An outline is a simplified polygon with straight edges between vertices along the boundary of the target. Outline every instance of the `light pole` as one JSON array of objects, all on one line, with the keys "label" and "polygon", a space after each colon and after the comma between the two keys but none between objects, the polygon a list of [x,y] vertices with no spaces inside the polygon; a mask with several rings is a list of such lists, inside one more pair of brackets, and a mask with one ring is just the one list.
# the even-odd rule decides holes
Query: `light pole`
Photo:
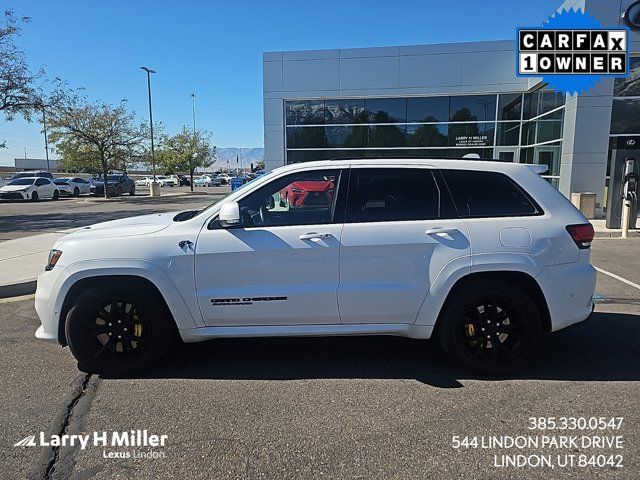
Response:
[{"label": "light pole", "polygon": [[151,143],[151,153],[152,171],[153,181],[150,186],[150,196],[157,196],[159,193],[158,185],[156,181],[155,160],[154,144],[153,125],[152,108],[151,91],[150,76],[152,73],[156,73],[156,71],[145,66],[139,67],[147,73],[148,100],[149,106],[150,127]]},{"label": "light pole", "polygon": [[46,116],[45,106],[43,103],[41,106],[42,110],[43,126],[44,136],[45,146],[45,150],[47,169],[48,173],[50,170],[49,154],[48,139],[47,131]]},{"label": "light pole", "polygon": [[191,93],[192,102],[192,106],[193,126],[193,131],[195,135],[196,129],[196,120],[195,101],[196,95],[195,93]]}]

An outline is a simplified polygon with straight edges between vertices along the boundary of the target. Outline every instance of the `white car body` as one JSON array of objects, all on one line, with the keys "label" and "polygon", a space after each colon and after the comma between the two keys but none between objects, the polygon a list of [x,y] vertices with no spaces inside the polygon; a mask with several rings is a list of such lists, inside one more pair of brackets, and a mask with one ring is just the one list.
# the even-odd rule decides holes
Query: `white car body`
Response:
[{"label": "white car body", "polygon": [[174,186],[174,182],[170,177],[164,176],[156,176],[156,181],[161,187],[165,187],[168,186],[172,187]]},{"label": "white car body", "polygon": [[[586,319],[591,313],[596,274],[589,262],[589,248],[577,246],[565,226],[589,223],[575,207],[536,173],[536,166],[495,162],[456,160],[345,160],[303,163],[281,167],[231,193],[226,198],[185,221],[173,221],[174,212],[116,220],[87,227],[60,238],[53,248],[63,252],[54,268],[39,275],[35,304],[42,326],[36,331],[37,338],[66,344],[60,316],[66,311],[64,300],[77,282],[96,277],[133,276],[146,280],[160,291],[185,343],[220,337],[346,335],[379,334],[425,339],[431,336],[446,299],[458,281],[477,274],[524,275],[541,291],[541,307],[548,315],[547,331],[554,331]],[[505,216],[498,218],[446,218],[368,223],[332,223],[242,228],[211,228],[224,206],[228,209],[258,189],[291,173],[326,170],[348,172],[381,169],[415,169],[435,176],[439,170],[493,172],[501,173],[523,188],[543,210],[534,216]]]},{"label": "white car body", "polygon": [[194,186],[205,186],[203,187],[219,186],[221,183],[221,181],[208,175],[203,175],[199,177],[194,179]]},{"label": "white car body", "polygon": [[[33,199],[34,192],[37,193],[37,199],[54,198],[60,195],[60,190],[49,178],[41,177],[23,177],[14,181],[10,181],[5,185],[0,188],[0,199],[20,199],[29,200]],[[19,185],[14,183],[20,182]]]},{"label": "white car body", "polygon": [[233,177],[225,173],[220,173],[222,174],[218,174],[215,178],[221,181],[222,184],[229,184],[229,183]]},{"label": "white car body", "polygon": [[[54,179],[54,183],[59,190],[61,194],[77,196],[83,194],[90,194],[90,182],[79,177],[65,177],[64,179],[58,178]],[[64,184],[59,184],[55,182],[61,180],[66,180]]]},{"label": "white car body", "polygon": [[153,180],[153,177],[142,177],[144,178],[140,178],[135,181],[137,187],[138,186],[144,186],[149,187]]}]

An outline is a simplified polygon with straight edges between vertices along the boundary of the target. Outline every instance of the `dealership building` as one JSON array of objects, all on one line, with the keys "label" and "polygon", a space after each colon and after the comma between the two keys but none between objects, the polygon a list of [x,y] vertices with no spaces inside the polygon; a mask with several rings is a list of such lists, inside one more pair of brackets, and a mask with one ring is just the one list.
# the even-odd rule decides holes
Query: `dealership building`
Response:
[{"label": "dealership building", "polygon": [[[621,79],[606,78],[596,88],[577,96],[567,96],[548,90],[540,78],[517,77],[515,71],[516,45],[515,38],[502,41],[303,51],[265,52],[263,58],[265,161],[267,169],[298,162],[351,158],[456,158],[470,153],[506,161],[548,165],[544,176],[565,195],[577,192],[594,192],[600,209],[606,206],[605,192],[611,165],[629,155],[640,157],[640,129],[640,58],[631,60],[631,76]],[[607,27],[626,25],[622,15],[629,9],[640,21],[640,6],[636,9],[632,0],[568,0],[560,8],[583,8]],[[629,52],[640,52],[640,30],[631,29],[628,41]],[[551,12],[540,11],[540,26]]]}]

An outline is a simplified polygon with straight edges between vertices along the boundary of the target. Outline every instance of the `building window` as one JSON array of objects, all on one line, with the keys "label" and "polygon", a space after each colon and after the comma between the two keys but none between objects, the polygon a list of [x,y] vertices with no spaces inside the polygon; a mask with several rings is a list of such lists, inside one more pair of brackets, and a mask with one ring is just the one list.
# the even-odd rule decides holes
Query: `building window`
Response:
[{"label": "building window", "polygon": [[[476,154],[483,158],[500,158],[506,161],[548,164],[549,170],[543,176],[557,185],[562,138],[565,96],[560,93],[545,91],[526,93],[508,93],[477,95],[453,95],[422,97],[364,98],[328,98],[323,100],[301,99],[285,101],[286,164],[318,160],[384,158],[460,158],[467,154]],[[612,131],[640,133],[640,109],[640,98],[615,99],[612,126]]]},{"label": "building window", "polygon": [[628,77],[622,78],[616,78],[614,81],[614,97],[640,96],[640,57],[632,57],[630,60],[630,73]]},{"label": "building window", "polygon": [[300,101],[287,102],[286,107],[286,121],[287,125],[317,125],[324,124],[324,101],[318,100],[302,100]]},{"label": "building window", "polygon": [[465,95],[459,96],[451,97],[450,106],[450,121],[489,121],[495,119],[496,99],[496,95]]},{"label": "building window", "polygon": [[611,121],[611,134],[640,134],[640,98],[626,99],[614,99],[613,101]]}]

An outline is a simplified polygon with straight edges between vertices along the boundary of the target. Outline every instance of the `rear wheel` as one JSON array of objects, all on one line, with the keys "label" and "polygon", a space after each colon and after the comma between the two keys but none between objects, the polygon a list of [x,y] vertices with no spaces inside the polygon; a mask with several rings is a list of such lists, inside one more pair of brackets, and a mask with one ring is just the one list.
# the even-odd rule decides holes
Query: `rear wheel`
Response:
[{"label": "rear wheel", "polygon": [[118,186],[115,191],[115,196],[121,196],[122,194],[122,188],[119,186]]},{"label": "rear wheel", "polygon": [[465,369],[482,375],[495,376],[506,375],[522,367],[533,358],[539,346],[543,331],[540,312],[535,302],[521,289],[510,283],[494,280],[466,285],[459,289],[448,299],[439,321],[438,333],[441,344],[448,355]]},{"label": "rear wheel", "polygon": [[141,371],[155,363],[166,351],[176,337],[171,318],[166,309],[153,292],[148,292],[136,285],[129,285],[125,284],[120,285],[110,284],[97,286],[89,289],[78,299],[67,315],[65,331],[70,350],[78,361],[80,369],[90,373],[121,376]]},{"label": "rear wheel", "polygon": [[135,188],[136,187],[132,186],[129,193],[130,196],[135,196]]}]

